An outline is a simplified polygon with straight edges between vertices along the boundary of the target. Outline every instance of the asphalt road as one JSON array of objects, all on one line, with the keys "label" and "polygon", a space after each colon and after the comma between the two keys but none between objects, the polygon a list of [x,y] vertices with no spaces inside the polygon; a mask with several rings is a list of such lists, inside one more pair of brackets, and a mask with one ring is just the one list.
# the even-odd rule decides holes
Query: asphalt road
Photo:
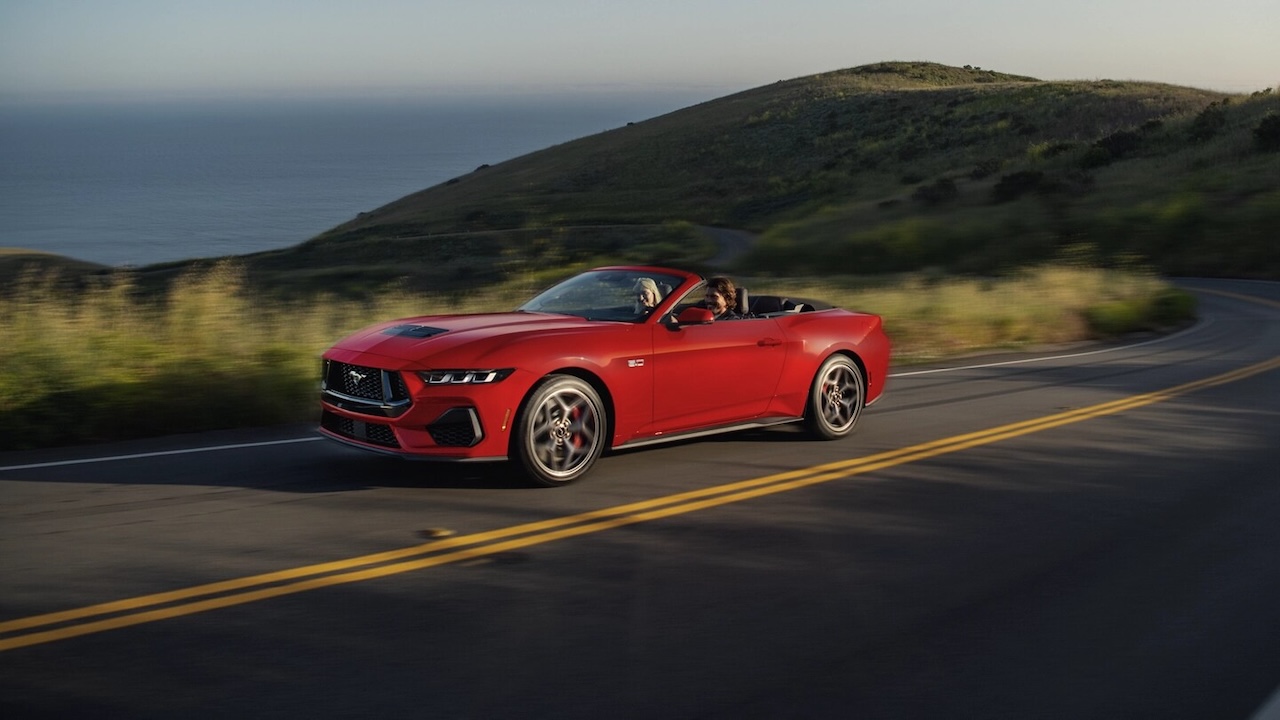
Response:
[{"label": "asphalt road", "polygon": [[445,466],[383,459],[312,438],[303,427],[213,434],[54,452],[0,454],[0,717],[187,718],[267,717],[596,718],[1229,718],[1272,717],[1280,673],[1280,284],[1201,281],[1201,322],[1173,336],[896,371],[884,400],[867,411],[852,438],[824,444],[787,427],[612,455],[580,483],[560,489],[528,489],[503,465]]}]

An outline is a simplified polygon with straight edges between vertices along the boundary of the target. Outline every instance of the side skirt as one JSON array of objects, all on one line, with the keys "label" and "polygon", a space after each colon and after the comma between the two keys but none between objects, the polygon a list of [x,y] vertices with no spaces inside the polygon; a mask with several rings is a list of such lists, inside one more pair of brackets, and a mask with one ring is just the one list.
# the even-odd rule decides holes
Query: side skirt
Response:
[{"label": "side skirt", "polygon": [[628,442],[613,446],[613,449],[629,449],[714,435],[751,429],[757,429],[793,423],[801,421],[803,417],[783,417],[757,420],[746,422],[682,432],[667,434],[657,437],[645,438]]}]

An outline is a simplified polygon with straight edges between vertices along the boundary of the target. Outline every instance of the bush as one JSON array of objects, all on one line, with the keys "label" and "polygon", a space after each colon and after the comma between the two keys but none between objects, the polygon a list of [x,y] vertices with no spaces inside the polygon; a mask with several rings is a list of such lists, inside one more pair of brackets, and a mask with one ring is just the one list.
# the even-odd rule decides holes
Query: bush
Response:
[{"label": "bush", "polygon": [[958,196],[959,192],[953,179],[947,178],[942,178],[931,184],[918,187],[913,193],[912,198],[917,201],[930,206],[935,206],[954,199]]},{"label": "bush", "polygon": [[1275,151],[1280,150],[1280,115],[1274,114],[1266,115],[1252,131],[1257,147],[1263,151]]},{"label": "bush", "polygon": [[1143,328],[1144,313],[1140,302],[1135,300],[1118,300],[1101,303],[1084,309],[1085,318],[1091,330],[1099,336],[1113,336],[1132,332]]},{"label": "bush", "polygon": [[1081,159],[1081,166],[1085,169],[1094,169],[1104,167],[1110,164],[1114,159],[1111,153],[1104,147],[1093,145],[1085,153]]},{"label": "bush", "polygon": [[1189,132],[1190,138],[1194,141],[1204,141],[1212,138],[1226,126],[1225,108],[1229,101],[1225,99],[1220,102],[1212,103],[1199,113],[1192,123]]},{"label": "bush", "polygon": [[1020,171],[1002,177],[994,187],[992,193],[993,200],[996,204],[1014,201],[1027,193],[1038,189],[1044,178],[1044,173],[1040,171]]},{"label": "bush", "polygon": [[1148,316],[1149,321],[1156,327],[1165,327],[1174,326],[1193,319],[1196,315],[1197,303],[1195,296],[1176,288],[1166,288],[1156,295],[1151,301]]},{"label": "bush", "polygon": [[1104,302],[1085,309],[1084,314],[1090,329],[1099,336],[1113,336],[1143,330],[1150,330],[1174,327],[1195,318],[1197,306],[1195,297],[1184,291],[1171,287],[1166,287],[1150,297],[1135,297]]},{"label": "bush", "polygon": [[970,173],[970,177],[976,180],[980,180],[990,176],[999,171],[1003,163],[998,159],[986,159],[979,162]]},{"label": "bush", "polygon": [[1053,158],[1068,152],[1072,150],[1076,147],[1075,143],[1063,141],[1053,142],[1047,142],[1038,143],[1028,148],[1028,156],[1034,160],[1045,160]]},{"label": "bush", "polygon": [[1105,148],[1113,158],[1121,158],[1137,149],[1141,144],[1141,137],[1138,133],[1130,131],[1119,131],[1095,142],[1095,146]]}]

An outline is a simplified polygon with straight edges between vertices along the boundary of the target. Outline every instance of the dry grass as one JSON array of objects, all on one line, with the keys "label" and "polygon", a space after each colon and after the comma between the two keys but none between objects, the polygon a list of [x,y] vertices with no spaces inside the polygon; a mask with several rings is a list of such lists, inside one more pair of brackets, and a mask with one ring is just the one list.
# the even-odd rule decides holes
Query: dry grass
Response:
[{"label": "dry grass", "polygon": [[[366,303],[320,296],[304,303],[261,302],[247,291],[242,269],[225,264],[182,278],[161,298],[139,294],[127,274],[97,284],[71,298],[53,281],[30,274],[7,299],[0,300],[0,366],[0,449],[35,447],[220,428],[310,420],[315,415],[320,353],[337,339],[372,322],[421,314],[489,312],[511,309],[556,278],[534,273],[472,295],[445,297],[389,291]],[[1096,334],[1086,317],[1099,306],[1142,307],[1167,289],[1156,277],[1097,270],[1049,268],[1001,281],[907,279],[895,287],[867,287],[851,280],[743,280],[756,292],[779,292],[828,300],[845,307],[880,313],[893,339],[897,362],[917,361],[982,350],[1081,340]]]},{"label": "dry grass", "polygon": [[[1109,303],[1146,303],[1169,289],[1168,284],[1152,275],[1099,269],[1047,267],[1028,271],[1015,277],[997,280],[951,279],[932,281],[926,276],[914,275],[891,287],[858,288],[854,282],[837,284],[829,278],[805,283],[786,282],[787,293],[825,299],[841,306],[880,314],[894,343],[896,363],[920,362],[969,353],[1081,341],[1100,335],[1089,320],[1091,310]],[[767,293],[769,280],[760,288]]]}]

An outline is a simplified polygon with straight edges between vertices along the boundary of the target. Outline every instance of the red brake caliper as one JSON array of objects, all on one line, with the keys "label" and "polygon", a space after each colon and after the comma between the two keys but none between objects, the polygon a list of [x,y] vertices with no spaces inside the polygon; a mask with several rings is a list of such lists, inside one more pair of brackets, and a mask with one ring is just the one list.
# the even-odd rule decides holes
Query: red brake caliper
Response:
[{"label": "red brake caliper", "polygon": [[[576,405],[569,411],[569,428],[573,428],[577,423],[582,413],[581,407]],[[575,449],[579,449],[582,444],[580,433],[571,430],[572,433],[569,439],[570,442]]]}]

